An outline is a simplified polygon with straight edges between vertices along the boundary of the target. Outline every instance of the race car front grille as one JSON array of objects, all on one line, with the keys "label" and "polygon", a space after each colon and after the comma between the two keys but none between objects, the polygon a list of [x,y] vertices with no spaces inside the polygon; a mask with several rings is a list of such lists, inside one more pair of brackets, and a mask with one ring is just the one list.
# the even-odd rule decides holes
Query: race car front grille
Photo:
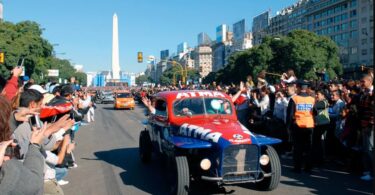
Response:
[{"label": "race car front grille", "polygon": [[[223,153],[222,168],[222,172],[223,180],[229,181],[247,180],[251,180],[256,179],[258,171],[259,156],[258,151],[258,147],[255,145],[232,145],[224,149]],[[251,174],[243,174],[245,173],[253,173]]]}]

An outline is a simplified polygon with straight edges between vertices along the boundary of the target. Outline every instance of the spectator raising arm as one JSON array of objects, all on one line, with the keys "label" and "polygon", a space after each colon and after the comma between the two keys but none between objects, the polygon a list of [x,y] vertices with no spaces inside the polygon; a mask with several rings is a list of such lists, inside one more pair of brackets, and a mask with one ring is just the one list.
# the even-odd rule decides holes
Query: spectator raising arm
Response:
[{"label": "spectator raising arm", "polygon": [[12,71],[13,74],[12,75],[11,79],[7,81],[7,83],[4,88],[4,92],[8,100],[12,100],[16,95],[18,91],[18,78],[22,73],[23,69],[22,68],[17,66]]}]

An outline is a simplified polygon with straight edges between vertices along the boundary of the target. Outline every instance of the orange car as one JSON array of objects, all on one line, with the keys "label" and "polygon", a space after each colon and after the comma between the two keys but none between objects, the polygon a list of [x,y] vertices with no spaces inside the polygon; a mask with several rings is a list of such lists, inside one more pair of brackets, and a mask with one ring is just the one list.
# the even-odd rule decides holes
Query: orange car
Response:
[{"label": "orange car", "polygon": [[131,93],[127,92],[118,92],[114,94],[116,95],[115,96],[114,107],[116,109],[124,108],[128,108],[132,110],[135,108],[135,102],[133,97]]}]

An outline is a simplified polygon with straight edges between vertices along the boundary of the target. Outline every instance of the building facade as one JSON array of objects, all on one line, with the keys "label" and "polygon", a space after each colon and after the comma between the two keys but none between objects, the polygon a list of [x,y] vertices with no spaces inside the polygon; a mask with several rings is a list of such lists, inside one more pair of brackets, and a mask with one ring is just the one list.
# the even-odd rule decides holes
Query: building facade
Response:
[{"label": "building facade", "polygon": [[336,42],[339,48],[340,60],[345,69],[358,67],[362,64],[369,65],[373,65],[373,0],[323,0],[321,1],[312,1],[308,6],[305,17],[306,21],[306,29],[314,32],[320,35],[330,37],[335,42]]},{"label": "building facade", "polygon": [[253,38],[253,45],[257,45],[261,43],[262,39],[267,35],[267,29],[270,23],[270,12],[268,11],[265,12],[253,18],[252,34]]},{"label": "building facade", "polygon": [[365,65],[369,66],[373,64],[373,0],[300,0],[295,4],[284,9],[278,12],[276,16],[271,18],[267,33],[269,35],[285,35],[295,29],[303,29],[317,33],[318,35],[330,37],[339,47],[340,62],[343,64],[344,70],[356,68],[361,65]]},{"label": "building facade", "polygon": [[228,41],[228,37],[227,35],[229,31],[229,26],[225,24],[223,24],[219,26],[216,29],[216,43],[224,42]]},{"label": "building facade", "polygon": [[177,54],[184,53],[188,51],[188,46],[187,42],[183,42],[179,44],[178,43],[177,50]]},{"label": "building facade", "polygon": [[212,54],[213,58],[212,65],[212,71],[215,72],[223,68],[225,64],[225,49],[226,45],[222,42],[216,42],[212,47]]},{"label": "building facade", "polygon": [[210,46],[206,45],[201,45],[203,46],[197,46],[194,53],[195,53],[194,59],[195,61],[195,67],[198,71],[199,69],[200,76],[203,77],[207,76],[212,70],[212,50]]},{"label": "building facade", "polygon": [[86,87],[95,86],[94,84],[95,76],[98,74],[95,72],[86,72],[87,78],[86,84],[88,86]]},{"label": "building facade", "polygon": [[168,50],[164,50],[160,51],[160,59],[163,60],[167,60],[169,56],[169,50],[167,49]]},{"label": "building facade", "polygon": [[198,34],[198,46],[203,45],[210,45],[212,41],[210,40],[212,39],[208,36],[209,35],[203,32],[202,32]]}]

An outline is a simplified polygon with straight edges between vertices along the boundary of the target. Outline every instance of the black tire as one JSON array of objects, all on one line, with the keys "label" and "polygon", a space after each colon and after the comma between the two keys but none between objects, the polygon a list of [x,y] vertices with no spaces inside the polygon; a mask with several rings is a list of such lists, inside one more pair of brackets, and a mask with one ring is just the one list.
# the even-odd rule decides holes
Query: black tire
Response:
[{"label": "black tire", "polygon": [[168,166],[168,170],[170,186],[170,194],[173,195],[188,195],[189,191],[190,183],[190,178],[189,167],[187,159],[185,156],[178,156],[169,160]]},{"label": "black tire", "polygon": [[147,131],[146,130],[142,130],[144,131],[141,131],[139,139],[139,152],[140,158],[143,163],[149,163],[151,160],[152,153],[152,149],[151,140],[149,135]]},{"label": "black tire", "polygon": [[279,157],[275,149],[271,146],[266,146],[265,150],[261,153],[269,156],[270,160],[269,164],[265,166],[261,166],[262,170],[267,174],[271,174],[271,176],[269,177],[264,177],[264,179],[256,184],[256,185],[259,190],[270,191],[276,189],[280,181],[281,171],[281,165]]}]

